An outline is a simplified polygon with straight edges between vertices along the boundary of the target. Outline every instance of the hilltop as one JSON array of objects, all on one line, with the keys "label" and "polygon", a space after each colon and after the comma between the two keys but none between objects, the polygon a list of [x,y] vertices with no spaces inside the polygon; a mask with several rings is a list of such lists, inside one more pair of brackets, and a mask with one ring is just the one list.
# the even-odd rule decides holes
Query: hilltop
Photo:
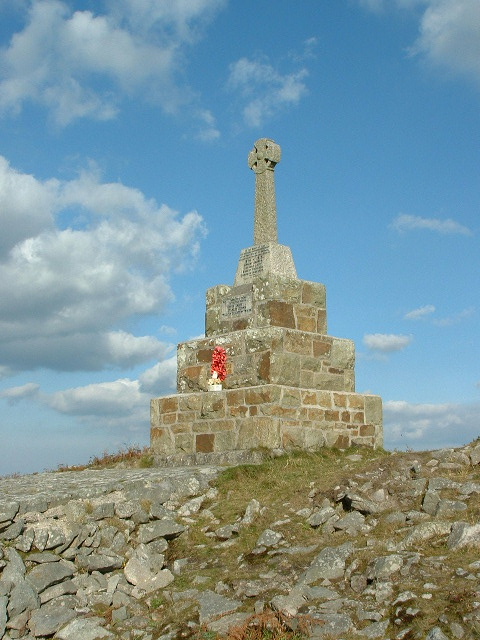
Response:
[{"label": "hilltop", "polygon": [[0,505],[0,638],[56,637],[65,640],[84,640],[105,637],[145,640],[191,638],[206,640],[229,637],[235,640],[262,638],[378,638],[385,640],[480,638],[480,445],[476,442],[461,448],[426,452],[390,453],[366,448],[285,455],[266,459],[260,464],[225,468],[127,469],[125,460],[117,468],[37,474],[37,487],[48,481],[56,498],[48,505],[43,492],[27,499],[26,488],[16,501],[12,493],[27,482],[23,477],[0,480],[4,498]]}]

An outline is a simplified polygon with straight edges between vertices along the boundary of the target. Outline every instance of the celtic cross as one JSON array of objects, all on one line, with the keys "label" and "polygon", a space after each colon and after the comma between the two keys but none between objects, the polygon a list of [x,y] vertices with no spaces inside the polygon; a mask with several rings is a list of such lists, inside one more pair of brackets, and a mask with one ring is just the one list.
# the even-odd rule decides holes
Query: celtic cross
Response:
[{"label": "celtic cross", "polygon": [[256,173],[255,198],[254,237],[254,244],[262,244],[271,242],[278,243],[277,217],[274,175],[274,168],[281,158],[281,147],[272,140],[263,138],[256,141],[253,150],[249,153],[248,160],[249,167]]}]

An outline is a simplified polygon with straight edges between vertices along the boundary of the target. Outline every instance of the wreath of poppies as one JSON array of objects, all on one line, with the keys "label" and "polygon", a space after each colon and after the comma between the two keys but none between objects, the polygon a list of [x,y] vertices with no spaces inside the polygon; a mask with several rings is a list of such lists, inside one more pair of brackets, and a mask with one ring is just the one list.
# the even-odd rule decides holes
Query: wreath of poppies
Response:
[{"label": "wreath of poppies", "polygon": [[222,347],[216,346],[213,352],[211,368],[212,376],[215,372],[219,380],[223,382],[227,376],[227,372],[226,365],[227,355],[226,350]]}]

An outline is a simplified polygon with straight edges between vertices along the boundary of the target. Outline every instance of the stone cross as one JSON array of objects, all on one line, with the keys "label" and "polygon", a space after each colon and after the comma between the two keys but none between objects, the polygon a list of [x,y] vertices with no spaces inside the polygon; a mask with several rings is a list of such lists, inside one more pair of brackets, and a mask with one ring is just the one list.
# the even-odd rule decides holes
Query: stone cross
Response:
[{"label": "stone cross", "polygon": [[254,244],[278,243],[277,216],[274,176],[274,168],[281,158],[281,147],[272,140],[263,138],[256,141],[253,150],[249,153],[248,160],[249,167],[256,173],[255,200],[254,235]]}]

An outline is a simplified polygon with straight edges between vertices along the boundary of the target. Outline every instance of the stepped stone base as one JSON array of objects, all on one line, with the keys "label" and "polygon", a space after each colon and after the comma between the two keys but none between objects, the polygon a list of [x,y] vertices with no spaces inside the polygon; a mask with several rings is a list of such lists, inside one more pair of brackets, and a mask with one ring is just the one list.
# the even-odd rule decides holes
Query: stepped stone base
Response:
[{"label": "stepped stone base", "polygon": [[151,446],[155,456],[166,457],[199,454],[222,453],[260,448],[289,450],[300,449],[314,451],[326,446],[344,448],[356,444],[378,447],[383,445],[382,416],[382,402],[379,396],[349,392],[299,388],[274,384],[267,384],[240,389],[230,389],[213,392],[199,392],[179,394],[153,399],[151,403]]}]

